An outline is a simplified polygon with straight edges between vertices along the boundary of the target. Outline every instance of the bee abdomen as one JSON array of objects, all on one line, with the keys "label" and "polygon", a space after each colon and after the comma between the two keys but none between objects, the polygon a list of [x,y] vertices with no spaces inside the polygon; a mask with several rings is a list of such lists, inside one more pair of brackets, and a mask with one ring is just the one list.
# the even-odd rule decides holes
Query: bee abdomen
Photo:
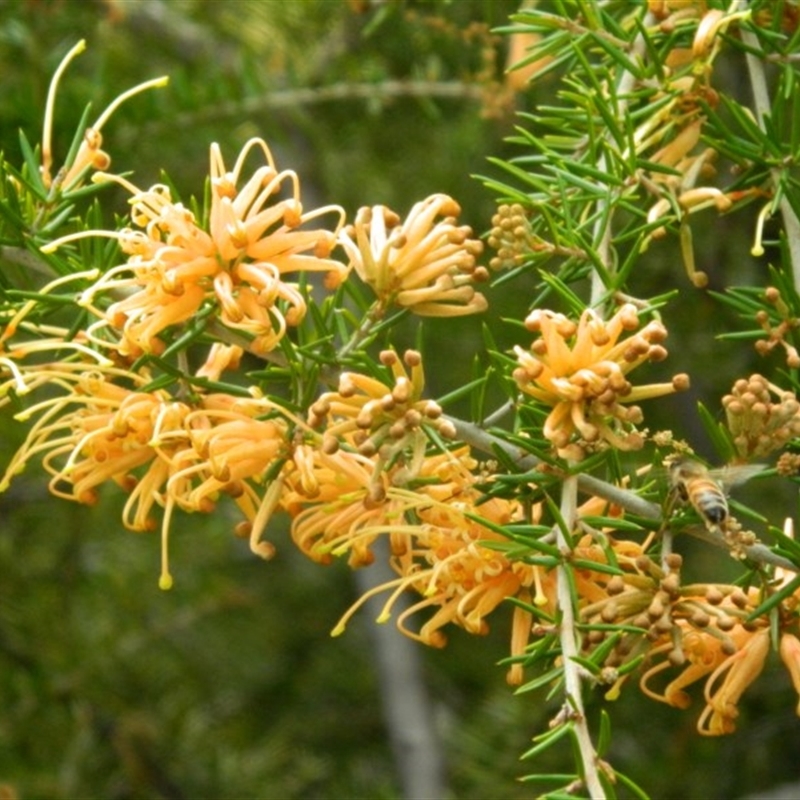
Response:
[{"label": "bee abdomen", "polygon": [[714,524],[719,524],[725,521],[728,515],[728,509],[724,496],[712,491],[701,491],[695,499],[697,507],[703,516],[710,522]]}]

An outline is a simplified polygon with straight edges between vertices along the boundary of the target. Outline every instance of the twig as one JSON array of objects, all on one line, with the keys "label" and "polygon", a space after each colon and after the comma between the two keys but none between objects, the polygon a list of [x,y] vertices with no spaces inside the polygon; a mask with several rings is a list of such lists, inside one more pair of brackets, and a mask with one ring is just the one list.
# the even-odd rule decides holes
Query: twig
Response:
[{"label": "twig", "polygon": [[566,703],[564,718],[572,723],[580,753],[586,787],[592,800],[603,800],[605,795],[599,776],[597,754],[591,739],[582,698],[582,674],[580,664],[576,659],[579,655],[578,637],[576,626],[574,602],[568,557],[572,550],[564,532],[574,530],[577,514],[577,499],[578,483],[577,476],[573,475],[565,479],[562,486],[561,512],[562,522],[554,528],[557,546],[564,558],[557,568],[557,601],[560,612],[559,635],[563,657]]},{"label": "twig", "polygon": [[[661,520],[663,513],[661,506],[641,498],[634,492],[614,485],[588,474],[579,473],[576,477],[578,489],[585,494],[599,497],[633,514],[649,520]],[[524,472],[537,470],[542,462],[536,457],[498,437],[469,422],[449,417],[450,422],[454,425],[459,438],[477,450],[494,456],[499,450],[510,457],[520,468]],[[764,544],[758,543],[742,548],[748,559],[761,564],[779,567],[796,572],[800,570],[799,566],[774,553]],[[702,535],[703,531],[698,525],[697,530],[688,528],[687,532],[725,550],[730,550],[723,538]]]},{"label": "twig", "polygon": [[[458,437],[477,450],[493,455],[499,450],[510,457],[524,471],[532,471],[538,469],[542,462],[536,457],[471,423],[452,417],[447,417],[455,427]],[[657,520],[661,519],[661,507],[640,497],[633,492],[621,488],[581,472],[577,477],[578,489],[585,494],[600,497],[630,512],[647,519]]]},{"label": "twig", "polygon": [[[480,103],[486,98],[486,88],[480,84],[456,81],[389,80],[380,82],[360,83],[345,82],[310,88],[298,88],[266,92],[256,96],[228,102],[218,102],[208,108],[170,116],[169,125],[173,127],[191,127],[208,120],[218,121],[225,118],[239,118],[268,110],[289,109],[322,103],[361,100],[387,101],[398,97],[449,98]],[[120,145],[142,135],[143,126],[139,125],[134,128],[122,128],[116,136]],[[163,126],[161,122],[145,124],[144,131]]]},{"label": "twig", "polygon": [[[604,214],[599,214],[596,222],[594,231],[595,239],[599,238],[597,245],[598,255],[606,270],[612,265],[613,261],[611,252],[613,237],[610,215],[607,219]],[[636,78],[629,70],[622,70],[615,94],[617,102],[617,115],[619,119],[626,119],[628,104],[626,97],[633,89],[636,83]],[[591,277],[591,293],[590,306],[594,307],[598,305],[607,288],[603,283],[599,270],[593,270]],[[646,45],[644,34],[640,32],[634,40],[630,52],[631,57],[635,59],[645,53]],[[605,149],[598,160],[597,168],[602,172],[607,171]],[[646,28],[653,20],[652,14],[648,10],[643,21],[642,29]],[[609,206],[613,205],[611,198],[607,195],[601,203]]]}]

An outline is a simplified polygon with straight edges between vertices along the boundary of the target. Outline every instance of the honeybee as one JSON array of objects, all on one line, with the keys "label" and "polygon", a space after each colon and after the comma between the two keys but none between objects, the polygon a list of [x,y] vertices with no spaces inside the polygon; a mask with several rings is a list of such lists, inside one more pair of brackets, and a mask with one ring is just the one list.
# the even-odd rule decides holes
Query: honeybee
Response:
[{"label": "honeybee", "polygon": [[684,503],[689,503],[703,520],[708,530],[717,532],[724,527],[730,515],[726,493],[727,488],[747,480],[764,469],[764,464],[731,466],[716,470],[710,470],[698,461],[681,456],[672,456],[664,462],[668,468],[672,488],[671,493],[673,500],[677,498]]}]

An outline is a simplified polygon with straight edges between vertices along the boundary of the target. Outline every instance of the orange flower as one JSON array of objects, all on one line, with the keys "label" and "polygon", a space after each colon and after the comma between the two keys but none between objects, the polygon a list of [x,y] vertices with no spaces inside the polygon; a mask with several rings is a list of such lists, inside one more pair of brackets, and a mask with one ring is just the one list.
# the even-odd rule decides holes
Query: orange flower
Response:
[{"label": "orange flower", "polygon": [[443,194],[436,194],[414,205],[404,222],[397,214],[382,206],[360,208],[353,225],[342,231],[339,239],[360,278],[373,289],[382,308],[395,304],[423,316],[460,316],[484,311],[487,306],[484,296],[474,291],[473,284],[488,279],[486,268],[476,266],[475,259],[483,249],[480,241],[471,238],[472,232],[469,227],[455,225],[461,209],[453,199]]},{"label": "orange flower", "polygon": [[660,322],[652,321],[634,336],[621,340],[622,333],[635,331],[640,323],[634,305],[626,304],[607,323],[590,310],[584,311],[577,325],[563,315],[545,310],[534,310],[526,320],[526,328],[541,334],[527,352],[517,345],[514,349],[520,366],[512,373],[522,391],[552,408],[542,431],[562,455],[576,455],[574,443],[578,436],[586,445],[601,441],[623,450],[639,449],[643,444],[643,437],[632,427],[642,421],[642,411],[631,403],[688,388],[688,377],[677,375],[671,383],[633,386],[626,377],[628,373],[646,361],[659,361],[666,357],[666,350],[661,344],[668,334]]},{"label": "orange flower", "polygon": [[[283,280],[285,273],[314,270],[328,272],[327,285],[335,287],[348,271],[342,264],[328,257],[336,241],[336,231],[300,228],[331,211],[339,216],[338,228],[343,222],[343,211],[334,205],[304,213],[299,196],[299,183],[294,171],[277,172],[270,151],[261,139],[252,139],[244,146],[232,172],[226,172],[217,145],[211,146],[211,208],[207,226],[199,225],[193,213],[172,199],[169,188],[159,184],[144,192],[119,176],[100,175],[95,178],[117,181],[132,193],[132,223],[143,230],[88,231],[64,237],[46,246],[47,252],[82,236],[99,235],[117,239],[129,260],[105,273],[79,300],[101,319],[90,329],[93,335],[104,326],[122,330],[121,353],[134,355],[163,349],[158,336],[170,326],[188,321],[211,302],[224,325],[253,337],[252,348],[262,353],[274,349],[288,327],[299,324],[306,312],[306,300],[296,285]],[[239,188],[245,162],[252,149],[260,149],[266,162]],[[103,310],[95,305],[95,296],[110,291],[126,295]],[[292,196],[281,199],[277,196],[289,185]]]},{"label": "orange flower", "polygon": [[[397,621],[398,626],[406,635],[432,646],[442,647],[446,641],[441,629],[446,623],[454,623],[473,633],[485,633],[488,628],[485,618],[507,597],[515,596],[521,588],[533,586],[542,579],[539,568],[509,559],[499,550],[485,546],[483,542],[507,543],[507,539],[472,517],[479,516],[499,525],[509,523],[520,511],[514,502],[496,499],[478,505],[480,494],[473,486],[475,464],[464,449],[425,458],[417,475],[418,482],[413,491],[390,485],[386,488],[386,501],[371,521],[357,532],[343,530],[334,542],[339,552],[346,551],[364,536],[390,535],[393,567],[400,577],[366,594],[348,611],[334,630],[334,635],[341,633],[348,619],[370,595],[392,590],[378,621],[387,621],[398,596],[409,587],[423,595],[423,599],[401,614]],[[436,609],[432,617],[416,633],[406,626],[407,617],[428,607]],[[514,636],[516,655],[520,655],[529,635],[529,630],[523,635]]]},{"label": "orange flower", "polygon": [[321,563],[329,563],[333,555],[349,552],[349,565],[355,567],[371,564],[375,558],[369,548],[377,536],[373,527],[402,514],[401,509],[387,494],[387,480],[373,459],[344,450],[329,452],[323,447],[304,447],[295,449],[293,461],[286,465],[285,488],[280,501],[293,517],[291,532],[293,540],[304,554]]},{"label": "orange flower", "polygon": [[[640,689],[651,698],[682,709],[687,708],[691,701],[684,689],[701,680],[705,680],[704,693],[706,704],[698,720],[698,730],[702,735],[716,736],[733,732],[738,714],[738,703],[746,689],[761,673],[770,648],[770,630],[763,626],[755,627],[745,623],[759,598],[759,593],[754,588],[747,594],[738,588],[711,585],[680,588],[677,579],[669,592],[662,591],[658,620],[651,612],[648,638],[655,643],[650,649],[650,657],[664,656],[662,660],[647,669],[640,681]],[[652,678],[674,666],[682,667],[681,672],[660,693],[649,686]]]},{"label": "orange flower", "polygon": [[[800,695],[800,639],[793,634],[784,633],[781,637],[779,648],[780,656],[789,673],[795,691]],[[800,716],[800,701],[796,708],[797,715]]]},{"label": "orange flower", "polygon": [[704,693],[707,704],[698,721],[698,730],[701,734],[713,736],[730,733],[735,730],[735,720],[738,715],[737,704],[745,690],[759,675],[763,669],[770,646],[770,638],[768,629],[761,629],[751,634],[737,652],[730,656],[717,667],[706,683]]},{"label": "orange flower", "polygon": [[[319,492],[310,498],[303,487],[300,469],[289,470],[283,502],[293,514],[292,537],[305,554],[326,564],[332,556],[348,554],[351,566],[365,566],[374,560],[370,547],[378,536],[389,536],[392,566],[399,577],[371,590],[349,609],[334,629],[334,636],[342,633],[348,620],[371,595],[390,592],[378,621],[388,621],[398,596],[410,589],[423,596],[396,619],[401,632],[430,646],[441,647],[446,642],[442,628],[450,622],[478,635],[488,631],[487,616],[509,597],[517,597],[551,614],[555,613],[555,576],[545,569],[505,555],[510,541],[496,529],[520,519],[522,511],[516,502],[496,498],[486,501],[477,487],[477,465],[465,448],[423,457],[412,475],[402,463],[380,471],[376,460],[340,449],[331,454],[320,448],[309,453],[314,465],[313,479],[305,482]],[[522,658],[531,633],[532,613],[519,606],[513,616],[511,645],[513,662],[507,680],[517,685],[522,679]],[[590,594],[600,573],[583,570],[576,576],[581,591]],[[434,614],[416,630],[407,626],[409,616],[429,608]],[[601,550],[590,547],[587,540],[577,552],[580,558],[606,561]],[[533,511],[535,517],[541,510],[538,506]]]},{"label": "orange flower", "polygon": [[[13,458],[0,485],[0,490],[6,489],[12,476],[34,456],[41,456],[44,468],[52,476],[48,487],[55,496],[87,504],[96,503],[98,487],[112,481],[130,494],[121,515],[126,528],[148,532],[156,527],[153,510],[162,507],[162,588],[169,588],[172,580],[168,570],[167,539],[173,508],[211,513],[221,495],[231,495],[248,520],[238,533],[249,537],[252,551],[268,559],[275,549],[260,538],[272,511],[277,505],[281,484],[275,480],[264,490],[290,450],[285,418],[257,419],[279,411],[271,401],[220,394],[199,395],[193,405],[175,400],[165,391],[143,392],[140,387],[151,380],[147,374],[135,375],[100,361],[94,365],[67,361],[36,365],[15,365],[6,383],[0,385],[0,397],[20,388],[28,391],[46,384],[62,392],[17,414],[19,419],[39,415],[23,445]],[[238,355],[235,348],[215,347],[201,372],[209,376],[219,372]],[[132,389],[116,384],[117,379],[134,384]],[[11,352],[23,352],[24,344]]]}]

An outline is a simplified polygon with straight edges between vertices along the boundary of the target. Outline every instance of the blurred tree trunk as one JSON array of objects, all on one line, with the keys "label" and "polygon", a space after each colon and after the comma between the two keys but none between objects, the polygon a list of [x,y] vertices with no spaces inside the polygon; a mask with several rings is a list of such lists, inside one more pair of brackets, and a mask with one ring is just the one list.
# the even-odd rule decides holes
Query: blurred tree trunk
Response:
[{"label": "blurred tree trunk", "polygon": [[[386,624],[374,624],[373,620],[379,616],[385,597],[373,597],[365,604],[370,623],[369,628],[377,666],[384,716],[404,797],[408,800],[439,800],[450,795],[447,788],[445,763],[435,726],[434,711],[424,678],[420,645],[400,633],[392,622],[410,605],[405,593],[394,605],[393,620]],[[357,587],[360,594],[397,577],[389,565],[390,556],[387,539],[381,538],[371,546],[375,554],[375,564],[355,572]]]}]

